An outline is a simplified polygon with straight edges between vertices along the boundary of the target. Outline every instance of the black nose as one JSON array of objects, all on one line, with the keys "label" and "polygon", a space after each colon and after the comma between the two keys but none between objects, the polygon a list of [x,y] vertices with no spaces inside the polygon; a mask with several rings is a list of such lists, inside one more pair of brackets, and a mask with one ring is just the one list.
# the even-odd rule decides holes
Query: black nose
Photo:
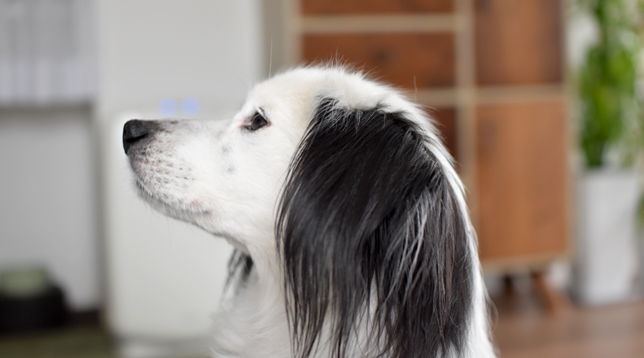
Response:
[{"label": "black nose", "polygon": [[136,143],[141,143],[144,139],[152,137],[157,127],[156,123],[152,121],[130,120],[124,125],[123,136],[123,145],[126,155],[128,152]]}]

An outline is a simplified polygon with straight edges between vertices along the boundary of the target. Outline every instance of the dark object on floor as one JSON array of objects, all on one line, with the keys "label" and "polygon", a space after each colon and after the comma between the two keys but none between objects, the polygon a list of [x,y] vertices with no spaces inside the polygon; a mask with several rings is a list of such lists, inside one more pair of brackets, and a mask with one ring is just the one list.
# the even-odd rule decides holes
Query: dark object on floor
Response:
[{"label": "dark object on floor", "polygon": [[10,295],[0,292],[0,334],[35,331],[62,326],[65,322],[67,314],[65,304],[64,294],[60,288],[56,286],[51,286],[42,292],[36,294],[25,296],[18,296]]},{"label": "dark object on floor", "polygon": [[57,330],[32,334],[25,334],[0,337],[0,357],[21,358],[118,358],[113,346],[113,342],[108,333],[100,327],[85,327],[87,328]]}]

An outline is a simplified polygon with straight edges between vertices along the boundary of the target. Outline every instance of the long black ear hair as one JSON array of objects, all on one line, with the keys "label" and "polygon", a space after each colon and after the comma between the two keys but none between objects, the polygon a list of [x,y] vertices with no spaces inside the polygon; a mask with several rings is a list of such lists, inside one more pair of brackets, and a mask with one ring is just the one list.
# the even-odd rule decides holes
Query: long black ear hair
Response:
[{"label": "long black ear hair", "polygon": [[[428,139],[415,124],[405,118],[406,113],[390,113],[384,108],[353,110],[340,108],[335,100],[326,98],[321,101],[304,138],[293,160],[282,198],[276,227],[278,246],[285,263],[285,283],[288,316],[292,329],[294,351],[300,357],[310,357],[320,346],[330,344],[332,356],[342,358],[356,345],[376,356],[403,358],[422,357],[461,356],[468,332],[468,323],[472,305],[472,258],[468,243],[467,222],[457,196],[436,156],[427,148]],[[321,342],[323,331],[331,334]]]}]

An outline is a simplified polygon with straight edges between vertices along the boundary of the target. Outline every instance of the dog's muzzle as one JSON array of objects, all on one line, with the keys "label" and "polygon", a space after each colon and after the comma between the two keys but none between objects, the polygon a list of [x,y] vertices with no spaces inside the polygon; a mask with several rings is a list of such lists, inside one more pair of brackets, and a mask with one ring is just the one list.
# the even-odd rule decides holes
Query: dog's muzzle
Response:
[{"label": "dog's muzzle", "polygon": [[160,127],[156,121],[144,121],[135,119],[129,121],[124,125],[123,136],[123,146],[126,154],[130,154],[132,150],[142,147],[150,141],[158,131]]}]

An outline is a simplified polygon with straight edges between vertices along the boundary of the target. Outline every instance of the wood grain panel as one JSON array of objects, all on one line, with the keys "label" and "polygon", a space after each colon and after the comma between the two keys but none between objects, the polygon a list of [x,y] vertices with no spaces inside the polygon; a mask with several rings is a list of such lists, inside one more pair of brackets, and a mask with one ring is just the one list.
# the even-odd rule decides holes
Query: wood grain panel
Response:
[{"label": "wood grain panel", "polygon": [[531,103],[481,106],[477,110],[477,140],[478,221],[479,246],[481,259],[499,259],[555,253],[563,254],[567,248],[567,224],[566,193],[567,179],[566,120],[563,102]]},{"label": "wood grain panel", "polygon": [[444,144],[454,159],[458,162],[457,128],[456,115],[456,109],[453,107],[440,107],[436,108],[431,108],[427,113],[435,120],[437,128],[441,133]]},{"label": "wood grain panel", "polygon": [[303,57],[306,62],[321,62],[338,59],[355,65],[371,73],[382,80],[407,89],[454,86],[455,78],[454,38],[451,33],[433,33],[429,34],[351,34],[307,35],[303,36]]},{"label": "wood grain panel", "polygon": [[301,0],[301,10],[304,15],[344,14],[363,14],[386,13],[408,13],[431,12],[449,12],[453,11],[453,0]]},{"label": "wood grain panel", "polygon": [[562,82],[563,76],[562,12],[560,0],[476,0],[475,27],[475,41],[477,81],[480,85],[524,84]]}]

